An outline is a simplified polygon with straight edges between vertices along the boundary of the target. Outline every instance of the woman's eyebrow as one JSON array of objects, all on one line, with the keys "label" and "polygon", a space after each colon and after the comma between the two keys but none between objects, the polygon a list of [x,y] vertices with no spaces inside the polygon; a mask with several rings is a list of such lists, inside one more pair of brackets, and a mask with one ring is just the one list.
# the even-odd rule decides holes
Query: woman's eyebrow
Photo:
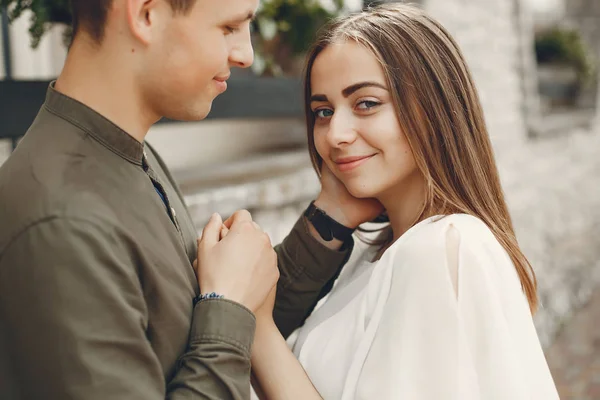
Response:
[{"label": "woman's eyebrow", "polygon": [[310,99],[310,102],[326,102],[328,101],[327,96],[326,96],[322,94],[314,94],[316,95],[312,95]]},{"label": "woman's eyebrow", "polygon": [[[367,81],[361,82],[353,84],[349,86],[342,90],[342,95],[346,98],[354,93],[359,90],[366,87],[375,87],[380,88],[387,91],[388,89],[386,86],[376,82]],[[315,94],[310,97],[310,102],[327,102],[328,100],[326,95],[320,94]]]},{"label": "woman's eyebrow", "polygon": [[355,92],[363,88],[368,87],[377,87],[383,89],[387,91],[388,90],[386,86],[376,82],[367,81],[365,82],[360,82],[349,86],[342,90],[342,95],[347,98]]}]

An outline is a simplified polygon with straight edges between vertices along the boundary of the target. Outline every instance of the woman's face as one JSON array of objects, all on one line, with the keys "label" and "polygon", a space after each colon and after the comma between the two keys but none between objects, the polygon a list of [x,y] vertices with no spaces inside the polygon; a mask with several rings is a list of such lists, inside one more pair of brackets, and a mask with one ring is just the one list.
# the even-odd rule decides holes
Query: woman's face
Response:
[{"label": "woman's face", "polygon": [[311,109],[315,116],[314,137],[315,147],[325,163],[353,196],[360,198],[381,198],[402,189],[404,183],[420,175],[406,137],[401,129],[381,65],[368,49],[352,41],[329,45],[316,58],[311,71]]}]

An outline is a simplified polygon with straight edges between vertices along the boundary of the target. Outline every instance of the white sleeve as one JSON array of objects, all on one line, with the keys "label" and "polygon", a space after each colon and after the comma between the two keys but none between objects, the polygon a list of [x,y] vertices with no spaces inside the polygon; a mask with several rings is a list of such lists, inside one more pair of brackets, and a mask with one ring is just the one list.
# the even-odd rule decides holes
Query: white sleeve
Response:
[{"label": "white sleeve", "polygon": [[[421,240],[408,242],[405,249],[382,261],[393,263],[389,295],[384,305],[378,326],[357,379],[354,396],[348,397],[357,399],[458,400],[546,400],[559,399],[541,348],[527,303],[513,265],[507,254],[484,225],[478,226],[447,223],[432,231]],[[453,286],[453,273],[456,279]]]}]

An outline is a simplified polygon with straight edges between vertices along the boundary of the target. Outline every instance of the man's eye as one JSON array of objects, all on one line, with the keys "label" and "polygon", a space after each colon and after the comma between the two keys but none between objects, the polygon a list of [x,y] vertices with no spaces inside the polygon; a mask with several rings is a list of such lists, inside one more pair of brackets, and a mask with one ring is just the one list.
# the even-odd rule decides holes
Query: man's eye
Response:
[{"label": "man's eye", "polygon": [[237,32],[239,28],[234,26],[226,26],[225,29],[227,33],[231,34]]}]

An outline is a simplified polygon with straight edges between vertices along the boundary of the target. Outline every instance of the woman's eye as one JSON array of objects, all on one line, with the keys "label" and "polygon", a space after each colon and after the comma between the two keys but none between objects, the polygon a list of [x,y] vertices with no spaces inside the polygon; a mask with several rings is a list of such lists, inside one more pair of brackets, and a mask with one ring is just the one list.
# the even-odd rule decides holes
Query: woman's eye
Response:
[{"label": "woman's eye", "polygon": [[327,118],[332,116],[333,115],[333,111],[329,109],[320,109],[315,111],[315,116],[318,118]]},{"label": "woman's eye", "polygon": [[357,108],[361,109],[362,110],[368,110],[377,106],[381,104],[380,103],[375,101],[365,100],[359,103]]}]

